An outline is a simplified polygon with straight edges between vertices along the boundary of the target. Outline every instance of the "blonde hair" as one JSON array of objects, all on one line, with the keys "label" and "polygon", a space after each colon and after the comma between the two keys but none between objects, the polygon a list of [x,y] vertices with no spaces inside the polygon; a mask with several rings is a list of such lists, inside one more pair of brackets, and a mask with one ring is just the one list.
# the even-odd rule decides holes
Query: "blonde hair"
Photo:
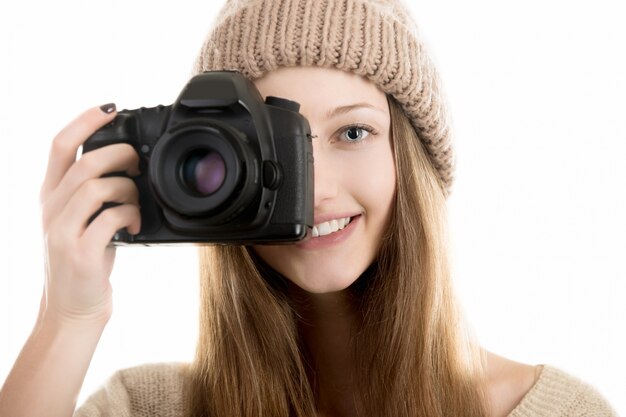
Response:
[{"label": "blonde hair", "polygon": [[[482,351],[468,333],[453,292],[448,257],[445,196],[441,181],[414,129],[396,101],[388,95],[397,178],[397,187],[393,213],[376,262],[350,287],[364,320],[355,338],[359,407],[366,416],[459,416],[476,417],[489,415]],[[195,361],[191,364],[186,392],[188,417],[212,416],[217,417],[233,416],[312,417],[316,415],[316,388],[306,370],[305,349],[297,332],[297,319],[287,294],[284,279],[261,261],[250,248],[239,246],[200,247],[201,284],[200,334]]]}]

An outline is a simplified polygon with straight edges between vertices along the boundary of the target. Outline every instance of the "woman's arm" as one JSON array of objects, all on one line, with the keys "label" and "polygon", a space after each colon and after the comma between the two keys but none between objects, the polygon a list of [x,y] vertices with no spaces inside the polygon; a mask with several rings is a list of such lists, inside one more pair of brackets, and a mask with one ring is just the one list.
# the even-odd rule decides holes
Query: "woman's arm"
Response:
[{"label": "woman's arm", "polygon": [[106,320],[91,322],[78,320],[74,321],[42,316],[37,322],[33,331],[23,348],[5,382],[0,394],[0,416],[23,417],[45,416],[50,417],[72,417],[83,381],[99,339],[106,324]]},{"label": "woman's arm", "polygon": [[[109,145],[88,153],[76,160],[77,151],[84,141],[98,129],[113,120],[115,113],[114,104],[89,109],[64,128],[53,140],[45,178],[40,193],[45,251],[45,281],[38,319],[31,335],[25,344],[0,392],[0,417],[70,417],[73,413],[82,383],[99,339],[112,311],[112,290],[109,280],[115,256],[115,248],[108,245],[117,230],[125,228],[131,233],[139,233],[140,217],[138,205],[138,191],[130,177],[103,177],[104,173],[125,172],[132,176],[138,173],[138,155],[129,144]],[[103,211],[94,220],[89,220],[107,202],[120,203]]]}]

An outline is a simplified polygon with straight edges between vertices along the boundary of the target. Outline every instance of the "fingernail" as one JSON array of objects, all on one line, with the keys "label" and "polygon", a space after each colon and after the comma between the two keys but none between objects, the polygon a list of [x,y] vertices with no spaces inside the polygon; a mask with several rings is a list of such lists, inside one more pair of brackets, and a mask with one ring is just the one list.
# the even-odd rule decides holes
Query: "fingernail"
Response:
[{"label": "fingernail", "polygon": [[102,111],[107,114],[109,114],[115,111],[116,110],[116,106],[115,103],[110,103],[100,106],[101,111]]}]

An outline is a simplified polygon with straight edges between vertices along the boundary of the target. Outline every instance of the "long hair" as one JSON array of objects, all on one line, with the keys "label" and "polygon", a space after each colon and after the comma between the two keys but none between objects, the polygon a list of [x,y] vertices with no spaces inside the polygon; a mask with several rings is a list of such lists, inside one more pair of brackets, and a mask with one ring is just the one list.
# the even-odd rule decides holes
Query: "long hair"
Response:
[{"label": "long hair", "polygon": [[[363,320],[355,336],[353,346],[358,382],[359,414],[370,416],[442,417],[451,416],[484,417],[489,414],[483,353],[463,322],[453,290],[448,256],[446,199],[441,184],[415,131],[395,100],[388,95],[391,120],[391,134],[396,167],[397,186],[392,216],[376,261],[350,289]],[[261,261],[250,248],[239,246],[210,246],[200,248],[201,305],[199,338],[195,360],[190,366],[186,389],[187,417],[265,416],[280,417],[312,417],[316,415],[316,388],[307,372],[306,349],[298,334],[297,318],[286,290],[284,279]]]}]

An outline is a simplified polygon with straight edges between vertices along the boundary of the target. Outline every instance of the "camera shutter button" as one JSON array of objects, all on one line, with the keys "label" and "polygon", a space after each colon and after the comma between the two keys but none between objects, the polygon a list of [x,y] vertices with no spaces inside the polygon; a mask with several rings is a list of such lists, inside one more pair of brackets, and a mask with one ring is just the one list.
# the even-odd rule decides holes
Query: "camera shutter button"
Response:
[{"label": "camera shutter button", "polygon": [[273,161],[263,161],[263,186],[272,190],[276,190],[280,185],[282,178],[281,170],[279,166]]}]

